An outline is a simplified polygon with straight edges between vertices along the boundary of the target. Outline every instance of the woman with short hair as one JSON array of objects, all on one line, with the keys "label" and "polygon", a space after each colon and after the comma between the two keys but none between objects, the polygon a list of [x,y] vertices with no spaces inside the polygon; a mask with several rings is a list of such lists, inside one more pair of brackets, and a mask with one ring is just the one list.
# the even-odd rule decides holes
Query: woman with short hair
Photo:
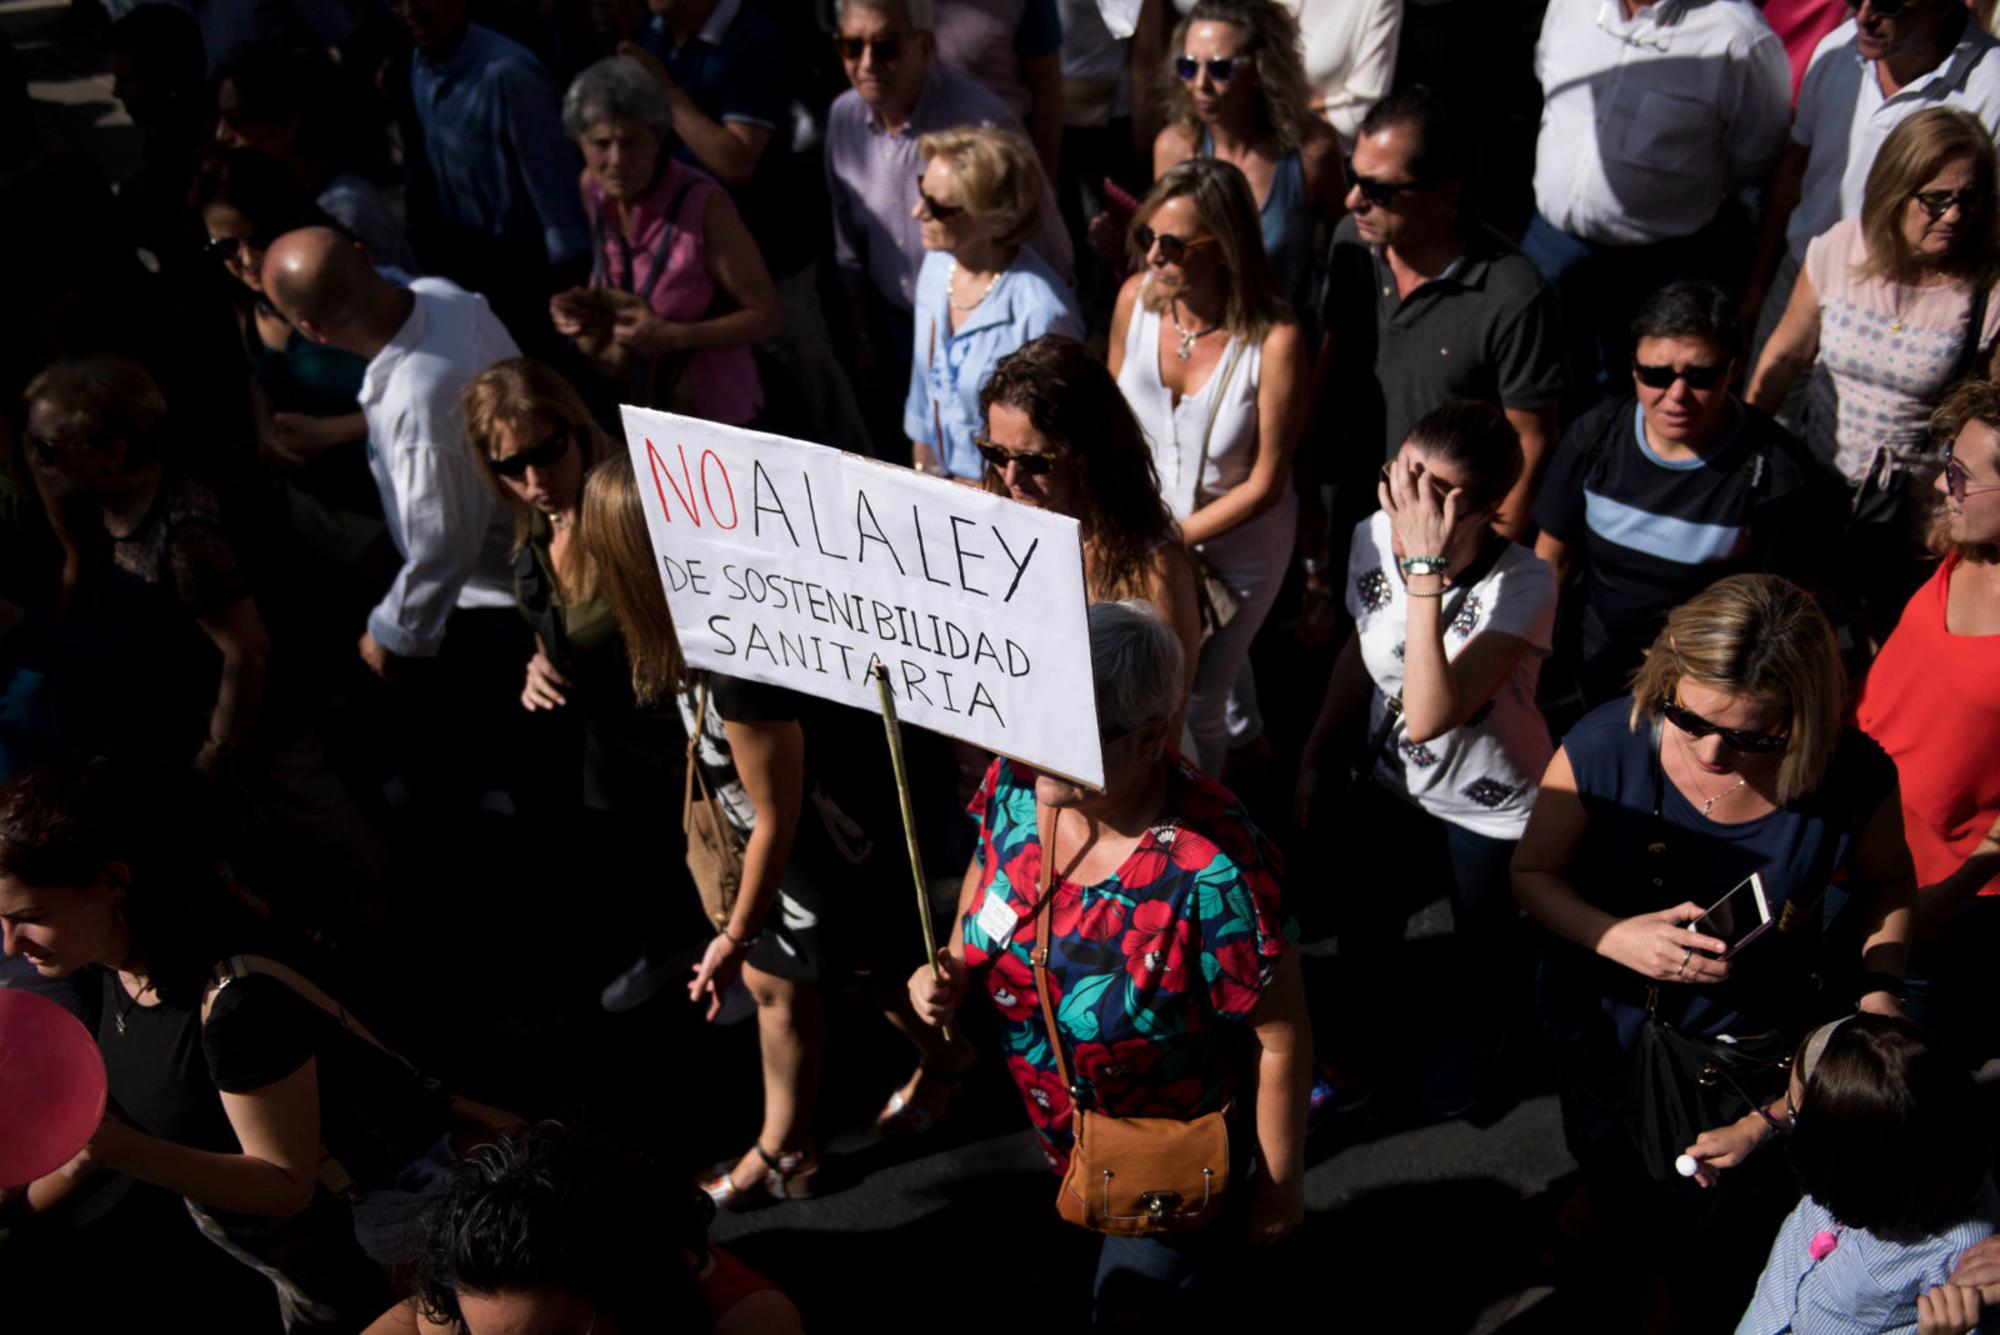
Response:
[{"label": "woman with short hair", "polygon": [[1083,325],[1068,286],[1027,243],[1040,229],[1044,179],[1033,149],[1019,135],[1003,130],[967,127],[925,134],[917,146],[924,162],[916,211],[926,252],[916,285],[913,362],[903,421],[915,469],[977,482],[986,473],[975,443],[980,425],[979,388],[1000,358],[1047,332],[1082,337]]},{"label": "woman with short hair", "polygon": [[1253,743],[1263,730],[1247,665],[1250,644],[1274,602],[1291,559],[1297,512],[1290,465],[1304,419],[1308,374],[1303,339],[1265,255],[1249,187],[1241,171],[1224,162],[1199,157],[1174,167],[1155,184],[1133,219],[1130,237],[1136,272],[1120,291],[1110,337],[1109,366],[1150,443],[1164,497],[1186,543],[1201,558],[1211,606],[1210,632],[1199,657],[1188,717],[1192,756],[1206,773],[1219,774],[1228,749]]},{"label": "woman with short hair", "polygon": [[586,165],[580,182],[593,240],[591,282],[551,297],[549,312],[556,331],[575,342],[621,400],[665,408],[733,426],[756,419],[765,402],[751,345],[778,332],[782,322],[778,292],[754,241],[726,191],[707,174],[673,156],[671,105],[657,80],[632,58],[614,55],[584,69],[565,92],[564,127],[578,142]]}]

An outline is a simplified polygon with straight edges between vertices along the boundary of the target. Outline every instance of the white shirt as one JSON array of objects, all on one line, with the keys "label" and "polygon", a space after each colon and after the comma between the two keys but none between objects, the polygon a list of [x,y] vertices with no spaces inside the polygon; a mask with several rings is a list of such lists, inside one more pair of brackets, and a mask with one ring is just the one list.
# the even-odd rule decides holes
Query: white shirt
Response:
[{"label": "white shirt", "polygon": [[408,657],[435,657],[443,641],[447,619],[454,609],[513,606],[511,567],[512,524],[506,510],[482,476],[466,439],[460,399],[469,381],[493,364],[520,354],[516,344],[483,298],[441,278],[427,277],[408,284],[416,303],[404,325],[366,367],[359,398],[367,422],[370,464],[381,498],[389,535],[405,562],[388,592],[368,617],[368,632],[389,652]]},{"label": "white shirt", "polygon": [[1545,98],[1538,140],[1534,184],[1538,210],[1556,228],[1587,241],[1611,245],[1642,245],[1690,235],[1707,225],[1736,186],[1765,177],[1782,147],[1790,106],[1790,66],[1780,41],[1747,0],[1658,0],[1625,19],[1619,0],[1550,0],[1535,52],[1535,67]]},{"label": "white shirt", "polygon": [[1388,94],[1396,63],[1403,16],[1403,0],[1284,0],[1298,17],[1304,48],[1305,68],[1313,97],[1347,149],[1351,149],[1361,120],[1372,106]]},{"label": "white shirt", "polygon": [[[1479,634],[1492,631],[1525,639],[1528,649],[1486,708],[1444,735],[1416,744],[1400,721],[1391,737],[1394,760],[1377,758],[1376,781],[1440,819],[1491,838],[1519,839],[1554,747],[1534,699],[1542,658],[1551,652],[1556,599],[1556,582],[1549,565],[1527,548],[1511,542],[1490,571],[1463,594],[1448,590],[1443,608],[1453,616],[1443,635],[1447,660],[1456,658]],[[1396,566],[1389,516],[1380,510],[1354,528],[1347,573],[1346,606],[1356,623],[1363,661],[1376,687],[1371,697],[1366,737],[1374,738],[1384,718],[1387,700],[1403,693],[1409,602]]]},{"label": "white shirt", "polygon": [[1972,19],[1958,43],[1936,68],[1912,80],[1893,97],[1884,98],[1875,63],[1863,60],[1856,49],[1857,23],[1851,18],[1826,36],[1815,50],[1801,88],[1791,139],[1809,150],[1800,200],[1788,223],[1786,237],[1791,254],[1802,261],[1807,244],[1838,221],[1861,215],[1867,175],[1881,146],[1896,126],[1916,112],[1938,106],[1956,107],[1974,114],[1993,132],[2000,132],[2000,45]]}]

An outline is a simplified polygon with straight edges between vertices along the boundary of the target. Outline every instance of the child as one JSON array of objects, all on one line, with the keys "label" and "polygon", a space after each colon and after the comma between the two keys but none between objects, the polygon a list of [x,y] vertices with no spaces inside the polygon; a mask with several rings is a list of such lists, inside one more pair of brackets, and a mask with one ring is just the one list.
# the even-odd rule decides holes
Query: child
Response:
[{"label": "child", "polygon": [[[1919,1300],[1947,1282],[1961,1253],[2000,1225],[2000,1204],[1988,1173],[1989,1151],[1970,1078],[1913,1025],[1901,1019],[1862,1013],[1818,1028],[1800,1045],[1784,1107],[1754,1112],[1733,1126],[1705,1132],[1689,1150],[1705,1186],[1779,1126],[1790,1125],[1792,1162],[1807,1193],[1782,1226],[1737,1335],[1919,1335]],[[1921,1335],[1969,1329],[1933,1295],[1926,1304]]]}]

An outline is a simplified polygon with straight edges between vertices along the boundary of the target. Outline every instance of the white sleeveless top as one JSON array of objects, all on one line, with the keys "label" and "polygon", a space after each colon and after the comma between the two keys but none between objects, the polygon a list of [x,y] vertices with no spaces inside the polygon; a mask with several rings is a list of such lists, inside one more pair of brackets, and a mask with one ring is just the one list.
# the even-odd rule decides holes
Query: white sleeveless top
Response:
[{"label": "white sleeveless top", "polygon": [[[1159,333],[1162,314],[1146,307],[1149,279],[1133,309],[1118,385],[1146,435],[1159,476],[1162,493],[1176,520],[1184,520],[1195,510],[1247,480],[1258,450],[1258,393],[1261,380],[1261,342],[1245,344],[1227,386],[1220,384],[1238,340],[1232,336],[1200,391],[1183,397],[1177,407],[1159,372]],[[1203,432],[1218,391],[1223,396],[1209,437],[1206,469],[1200,469]]]}]

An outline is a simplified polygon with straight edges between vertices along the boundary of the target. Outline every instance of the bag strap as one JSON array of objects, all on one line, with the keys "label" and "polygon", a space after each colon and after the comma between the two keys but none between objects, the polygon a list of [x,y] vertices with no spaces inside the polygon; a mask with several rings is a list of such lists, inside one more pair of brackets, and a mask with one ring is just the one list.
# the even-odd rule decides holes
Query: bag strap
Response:
[{"label": "bag strap", "polygon": [[926,370],[927,392],[931,400],[934,428],[934,448],[936,465],[942,473],[946,455],[936,383],[934,377],[937,336],[937,320],[933,317],[931,328]]},{"label": "bag strap", "polygon": [[1989,278],[1983,274],[1976,284],[1968,314],[1967,327],[1951,373],[1950,384],[1955,385],[1973,374],[1982,350],[1982,335],[1990,295]]},{"label": "bag strap", "polygon": [[376,1036],[338,1002],[304,976],[279,961],[257,955],[235,955],[222,960],[211,971],[212,989],[203,1001],[201,1019],[206,1024],[221,990],[237,980],[254,975],[269,977],[295,994],[303,1001],[332,1020],[342,1029],[392,1059],[424,1085],[436,1084],[415,1065]]},{"label": "bag strap", "polygon": [[730,825],[703,771],[698,754],[698,747],[704,734],[711,676],[704,672],[697,695],[697,710],[687,745],[684,783],[683,828],[687,827],[699,791],[701,804],[707,807],[717,836],[722,845],[723,856],[731,871],[740,873],[740,857],[733,834],[734,827]]},{"label": "bag strap", "polygon": [[[646,283],[634,293],[650,307],[650,298],[663,274],[665,258],[678,230],[677,219],[688,194],[700,183],[698,178],[691,177],[683,182],[672,198],[665,213],[662,231],[653,253],[652,264]],[[631,279],[629,260],[626,278]]]},{"label": "bag strap", "polygon": [[1233,339],[1230,353],[1223,366],[1210,403],[1201,438],[1197,462],[1195,486],[1193,496],[1198,501],[1209,457],[1212,434],[1225,393],[1247,345],[1244,340]]},{"label": "bag strap", "polygon": [[1058,815],[1051,818],[1041,832],[1041,860],[1037,899],[1034,910],[1035,932],[1031,955],[1038,998],[1059,1078],[1071,1101],[1072,1121],[1079,1110],[1079,1092],[1071,1079],[1055,1014],[1046,981],[1048,952],[1047,921],[1054,894],[1055,840],[1059,819]]}]

